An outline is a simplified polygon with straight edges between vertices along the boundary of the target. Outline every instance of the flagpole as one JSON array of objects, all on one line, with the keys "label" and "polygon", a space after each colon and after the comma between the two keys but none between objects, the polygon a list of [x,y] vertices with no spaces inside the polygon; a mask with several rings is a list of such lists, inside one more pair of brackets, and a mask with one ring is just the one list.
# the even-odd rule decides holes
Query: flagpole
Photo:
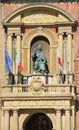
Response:
[{"label": "flagpole", "polygon": [[14,63],[15,73],[15,84],[17,84],[17,78],[16,67],[16,62]]},{"label": "flagpole", "polygon": [[[58,83],[60,83],[60,79],[59,70],[59,66],[57,61],[58,74]],[[58,46],[57,44],[57,48],[58,50]],[[58,57],[57,55],[57,59],[58,61]]]},{"label": "flagpole", "polygon": [[62,82],[61,81],[61,78],[59,65],[58,66],[58,83]]},{"label": "flagpole", "polygon": [[67,67],[66,78],[66,82],[68,85],[69,81],[69,62],[67,60]]},{"label": "flagpole", "polygon": [[16,69],[16,51],[15,42],[13,48],[14,52],[13,50],[14,62],[14,74],[15,76],[14,75],[15,83],[16,84],[17,84],[17,80]]},{"label": "flagpole", "polygon": [[[59,64],[58,65],[58,83],[62,83],[61,82],[62,79],[60,78],[62,78],[61,75]],[[58,51],[58,47],[57,45],[57,49]],[[58,61],[58,57],[57,55],[57,59]],[[58,52],[57,51],[57,53],[58,53]]]}]

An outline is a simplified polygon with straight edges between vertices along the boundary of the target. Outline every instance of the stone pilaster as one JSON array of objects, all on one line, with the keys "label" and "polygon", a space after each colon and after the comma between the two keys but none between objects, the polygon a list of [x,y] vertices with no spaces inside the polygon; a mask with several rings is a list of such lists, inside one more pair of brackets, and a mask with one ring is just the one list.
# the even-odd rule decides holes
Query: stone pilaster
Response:
[{"label": "stone pilaster", "polygon": [[68,39],[67,42],[67,60],[69,63],[69,72],[72,72],[72,34],[70,33],[68,33],[67,38]]},{"label": "stone pilaster", "polygon": [[14,130],[19,130],[19,119],[18,114],[18,110],[13,110],[13,116],[14,126]]},{"label": "stone pilaster", "polygon": [[70,109],[67,109],[65,112],[66,119],[65,123],[66,121],[66,130],[70,130],[71,128],[71,126],[70,121],[71,123],[70,116]]},{"label": "stone pilaster", "polygon": [[5,111],[5,119],[4,130],[10,130],[10,123],[9,110],[7,108]]},{"label": "stone pilaster", "polygon": [[72,129],[75,129],[76,125],[75,127],[75,119],[76,121],[75,114],[75,102],[74,100],[74,105],[72,107]]},{"label": "stone pilaster", "polygon": [[62,128],[62,124],[61,119],[62,121],[61,116],[61,110],[57,109],[59,110],[56,110],[56,122],[57,120],[56,127],[57,125],[56,130],[61,130]]},{"label": "stone pilaster", "polygon": [[1,128],[0,126],[1,130],[5,129],[4,128],[4,122],[3,124],[4,120],[4,115],[3,117],[4,113],[3,108],[1,111]]},{"label": "stone pilaster", "polygon": [[72,76],[73,70],[72,71],[73,67],[73,63],[72,60],[73,54],[72,56],[73,51],[72,46],[72,34],[70,33],[68,33],[68,37],[67,35],[68,39],[67,46],[67,59],[69,63],[69,69],[68,67],[69,71],[69,83],[72,83],[73,81],[73,74]]}]

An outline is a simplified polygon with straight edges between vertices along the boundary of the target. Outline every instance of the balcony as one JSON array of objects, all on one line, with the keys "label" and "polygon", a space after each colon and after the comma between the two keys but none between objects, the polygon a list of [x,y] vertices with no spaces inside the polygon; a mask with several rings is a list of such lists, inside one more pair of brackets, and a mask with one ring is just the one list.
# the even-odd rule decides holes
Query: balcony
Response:
[{"label": "balcony", "polygon": [[[20,83],[16,84],[10,84],[3,86],[0,88],[1,94],[1,101],[2,107],[7,109],[8,108],[12,110],[16,108],[17,109],[30,109],[28,108],[36,109],[40,109],[38,108],[45,109],[66,109],[64,108],[70,109],[71,101],[75,100],[75,88],[74,84],[66,83],[64,80],[64,83],[56,83],[60,81],[58,80],[58,76],[47,75],[33,74],[29,74],[31,75],[23,76],[23,84]],[[14,77],[14,79],[17,79],[17,77]]]},{"label": "balcony", "polygon": [[[23,95],[24,98],[24,95],[28,97],[29,96],[37,95],[44,96],[52,96],[53,98],[57,97],[55,98],[59,97],[57,98],[62,97],[63,99],[63,95],[65,97],[69,96],[67,97],[74,96],[75,94],[75,88],[73,84],[69,83],[69,79],[70,81],[72,77],[71,76],[73,75],[70,75],[70,78],[68,77],[67,76],[65,81],[62,81],[63,77],[59,82],[58,78],[59,80],[59,76],[45,75],[35,74],[31,74],[26,76],[19,75],[22,77],[19,77],[19,81],[17,81],[18,77],[17,76],[13,77],[18,83],[15,82],[15,84],[8,84],[4,86],[1,88],[0,89],[2,89],[1,92],[2,90],[2,94],[4,97],[9,96],[7,97],[11,96],[10,97],[13,95],[14,96],[18,96],[18,97],[22,95]],[[10,82],[9,78],[8,81]]]}]

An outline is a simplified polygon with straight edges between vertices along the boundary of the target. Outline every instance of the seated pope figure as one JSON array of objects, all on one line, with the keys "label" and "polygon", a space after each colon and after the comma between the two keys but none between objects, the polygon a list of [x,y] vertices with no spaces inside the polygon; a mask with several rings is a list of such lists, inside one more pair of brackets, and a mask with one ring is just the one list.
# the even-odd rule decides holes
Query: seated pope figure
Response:
[{"label": "seated pope figure", "polygon": [[48,67],[47,60],[43,51],[42,50],[42,46],[40,44],[37,46],[37,50],[35,47],[33,53],[32,54],[33,66],[34,72],[39,72],[45,74],[43,73],[48,73],[49,72]]}]

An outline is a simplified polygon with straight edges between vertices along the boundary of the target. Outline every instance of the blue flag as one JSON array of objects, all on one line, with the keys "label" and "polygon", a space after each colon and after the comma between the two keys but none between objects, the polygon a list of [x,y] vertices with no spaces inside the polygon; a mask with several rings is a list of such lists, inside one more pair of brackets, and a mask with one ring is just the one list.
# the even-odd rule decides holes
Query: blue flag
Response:
[{"label": "blue flag", "polygon": [[5,49],[5,60],[6,68],[6,72],[9,73],[10,72],[10,68],[12,65],[12,63],[10,57],[6,48]]}]

